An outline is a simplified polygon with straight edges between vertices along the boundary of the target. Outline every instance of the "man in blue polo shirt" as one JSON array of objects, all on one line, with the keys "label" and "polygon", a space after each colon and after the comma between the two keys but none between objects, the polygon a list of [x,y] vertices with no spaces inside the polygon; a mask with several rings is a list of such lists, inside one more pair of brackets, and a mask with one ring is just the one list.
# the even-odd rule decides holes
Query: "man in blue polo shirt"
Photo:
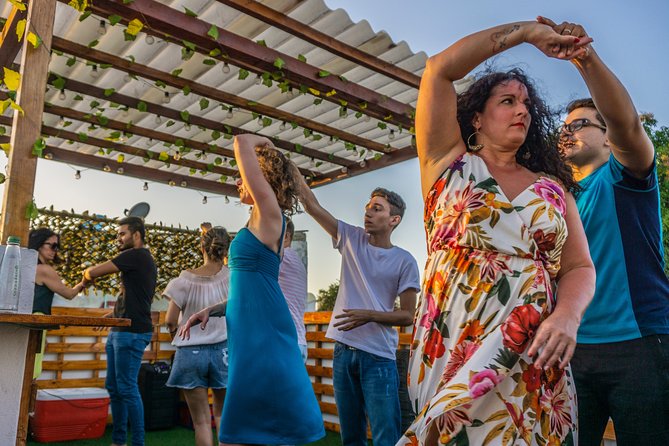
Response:
[{"label": "man in blue polo shirt", "polygon": [[[573,60],[593,98],[574,101],[567,107],[568,115],[562,128],[560,147],[572,166],[576,178],[583,189],[577,197],[577,205],[586,233],[592,258],[597,272],[596,293],[582,320],[578,334],[576,351],[571,361],[578,395],[579,446],[599,446],[609,417],[613,420],[618,445],[669,445],[669,282],[664,272],[660,203],[654,149],[644,129],[626,89],[591,47],[582,56]],[[555,27],[556,31],[578,37],[587,35],[580,25],[564,23]]]}]

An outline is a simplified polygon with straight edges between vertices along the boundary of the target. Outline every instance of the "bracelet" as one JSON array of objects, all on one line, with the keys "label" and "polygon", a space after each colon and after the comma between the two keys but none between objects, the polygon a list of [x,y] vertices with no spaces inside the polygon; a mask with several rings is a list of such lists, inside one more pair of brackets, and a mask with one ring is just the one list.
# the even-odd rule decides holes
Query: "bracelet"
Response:
[{"label": "bracelet", "polygon": [[87,270],[85,270],[83,275],[85,280],[89,281],[93,281],[93,279],[90,274],[90,272],[87,268]]}]

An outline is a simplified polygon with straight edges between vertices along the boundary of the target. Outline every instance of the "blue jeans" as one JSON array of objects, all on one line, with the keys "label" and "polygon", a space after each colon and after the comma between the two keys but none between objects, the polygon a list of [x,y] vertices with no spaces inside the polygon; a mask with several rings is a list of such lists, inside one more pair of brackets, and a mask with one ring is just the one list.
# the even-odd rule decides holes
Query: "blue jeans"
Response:
[{"label": "blue jeans", "polygon": [[139,333],[112,331],[108,336],[106,345],[107,363],[107,373],[105,386],[110,395],[113,422],[112,439],[113,443],[121,445],[126,443],[128,422],[129,420],[132,433],[132,446],[144,446],[144,411],[137,380],[143,354],[145,349],[152,337],[152,333]]},{"label": "blue jeans", "polygon": [[609,417],[613,420],[617,445],[622,446],[651,445],[669,445],[669,335],[650,335],[641,338],[622,342],[598,344],[578,344],[571,363],[578,398],[579,446],[599,446]]},{"label": "blue jeans", "polygon": [[337,342],[334,349],[333,372],[334,394],[339,416],[341,440],[343,446],[367,446],[367,418],[369,418],[374,446],[394,446],[401,436],[401,415],[398,391],[399,379],[395,360],[381,357]]}]

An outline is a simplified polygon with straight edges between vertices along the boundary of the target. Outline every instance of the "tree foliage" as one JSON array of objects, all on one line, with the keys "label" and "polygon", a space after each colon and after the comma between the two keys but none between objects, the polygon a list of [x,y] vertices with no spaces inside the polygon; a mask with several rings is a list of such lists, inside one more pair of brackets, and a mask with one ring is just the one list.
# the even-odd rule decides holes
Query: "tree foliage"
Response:
[{"label": "tree foliage", "polygon": [[317,307],[318,311],[333,311],[335,303],[339,289],[339,279],[331,284],[325,289],[321,289],[318,291],[317,302]]}]

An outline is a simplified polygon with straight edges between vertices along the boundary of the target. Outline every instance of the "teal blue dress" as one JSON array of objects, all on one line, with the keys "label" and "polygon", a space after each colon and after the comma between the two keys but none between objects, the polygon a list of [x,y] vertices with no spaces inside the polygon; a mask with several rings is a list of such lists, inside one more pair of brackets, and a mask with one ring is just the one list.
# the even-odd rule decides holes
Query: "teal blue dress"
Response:
[{"label": "teal blue dress", "polygon": [[231,244],[229,252],[230,284],[226,314],[229,356],[228,385],[219,432],[219,441],[226,443],[269,444],[303,444],[315,441],[325,436],[322,416],[298,346],[296,330],[284,296],[278,284],[280,257],[255,237],[246,227],[237,233]]}]

